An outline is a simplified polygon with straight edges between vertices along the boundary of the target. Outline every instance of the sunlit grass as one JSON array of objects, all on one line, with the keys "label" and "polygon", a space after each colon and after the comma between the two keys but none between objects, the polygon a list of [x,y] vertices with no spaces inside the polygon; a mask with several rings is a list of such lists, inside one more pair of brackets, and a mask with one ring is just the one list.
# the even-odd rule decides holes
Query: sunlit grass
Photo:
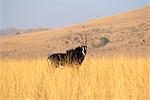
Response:
[{"label": "sunlit grass", "polygon": [[150,58],[146,57],[145,58],[137,57],[129,57],[120,56],[116,57],[111,57],[93,58],[87,59],[87,57],[79,70],[73,69],[69,67],[63,68],[54,69],[47,64],[47,60],[43,58],[39,59],[33,59],[31,60],[27,59],[13,60],[15,59],[0,60],[0,100],[7,99],[24,99],[35,100],[39,99],[44,100],[42,99],[57,100],[91,100],[93,99],[102,100],[149,100],[149,86],[150,72],[149,74],[150,66]]}]

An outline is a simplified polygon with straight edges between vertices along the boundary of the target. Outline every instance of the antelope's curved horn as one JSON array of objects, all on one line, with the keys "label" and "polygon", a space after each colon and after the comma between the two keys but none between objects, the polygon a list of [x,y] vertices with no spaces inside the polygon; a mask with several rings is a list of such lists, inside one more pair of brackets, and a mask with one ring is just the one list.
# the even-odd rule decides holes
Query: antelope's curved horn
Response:
[{"label": "antelope's curved horn", "polygon": [[80,38],[81,36],[82,44],[84,44],[84,39],[82,35],[80,34],[79,33]]},{"label": "antelope's curved horn", "polygon": [[87,45],[87,35],[85,33],[85,38],[84,45],[88,46]]},{"label": "antelope's curved horn", "polygon": [[79,43],[78,44],[81,48],[81,44]]}]

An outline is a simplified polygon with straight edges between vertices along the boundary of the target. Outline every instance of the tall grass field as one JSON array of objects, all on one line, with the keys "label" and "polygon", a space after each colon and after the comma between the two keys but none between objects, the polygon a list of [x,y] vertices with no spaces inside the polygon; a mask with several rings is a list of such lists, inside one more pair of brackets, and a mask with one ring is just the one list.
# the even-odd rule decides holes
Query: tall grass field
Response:
[{"label": "tall grass field", "polygon": [[50,66],[48,66],[46,58],[28,59],[20,59],[16,60],[14,59],[10,59],[0,60],[0,100],[58,100],[150,100],[150,57],[133,57],[118,56],[114,57],[90,58],[86,58],[83,63],[78,70],[70,67],[59,68],[55,69]]}]

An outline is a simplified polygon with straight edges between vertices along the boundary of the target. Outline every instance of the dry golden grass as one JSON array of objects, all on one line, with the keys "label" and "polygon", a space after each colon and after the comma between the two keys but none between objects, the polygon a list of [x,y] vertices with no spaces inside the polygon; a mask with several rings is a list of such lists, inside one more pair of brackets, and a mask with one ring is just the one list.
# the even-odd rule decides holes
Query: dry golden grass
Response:
[{"label": "dry golden grass", "polygon": [[62,68],[54,69],[48,67],[46,59],[42,58],[32,60],[26,59],[15,60],[13,59],[4,60],[0,60],[0,100],[7,99],[14,100],[12,99],[23,100],[39,100],[37,99],[45,100],[43,99],[52,100],[109,100],[150,100],[149,96],[149,86],[150,72],[149,74],[150,68],[150,58],[148,57],[143,58],[139,57],[127,57],[119,56],[117,57],[105,57],[97,59],[96,58],[86,59],[85,61],[78,71],[76,69],[66,68],[60,69]]}]

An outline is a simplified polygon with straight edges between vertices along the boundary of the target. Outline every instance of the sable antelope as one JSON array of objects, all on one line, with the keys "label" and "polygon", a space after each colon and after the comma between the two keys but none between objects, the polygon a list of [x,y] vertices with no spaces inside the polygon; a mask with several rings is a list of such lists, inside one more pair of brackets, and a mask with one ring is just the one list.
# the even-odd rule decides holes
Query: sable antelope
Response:
[{"label": "sable antelope", "polygon": [[87,38],[85,34],[85,39],[83,39],[82,35],[80,35],[80,36],[83,42],[83,40],[84,40],[83,45],[81,45],[75,48],[76,49],[71,49],[67,51],[65,52],[67,53],[56,53],[49,56],[47,60],[48,60],[48,64],[50,60],[51,64],[51,65],[57,68],[58,67],[65,66],[67,65],[72,67],[73,66],[77,66],[77,68],[81,65],[83,61],[87,51]]}]

